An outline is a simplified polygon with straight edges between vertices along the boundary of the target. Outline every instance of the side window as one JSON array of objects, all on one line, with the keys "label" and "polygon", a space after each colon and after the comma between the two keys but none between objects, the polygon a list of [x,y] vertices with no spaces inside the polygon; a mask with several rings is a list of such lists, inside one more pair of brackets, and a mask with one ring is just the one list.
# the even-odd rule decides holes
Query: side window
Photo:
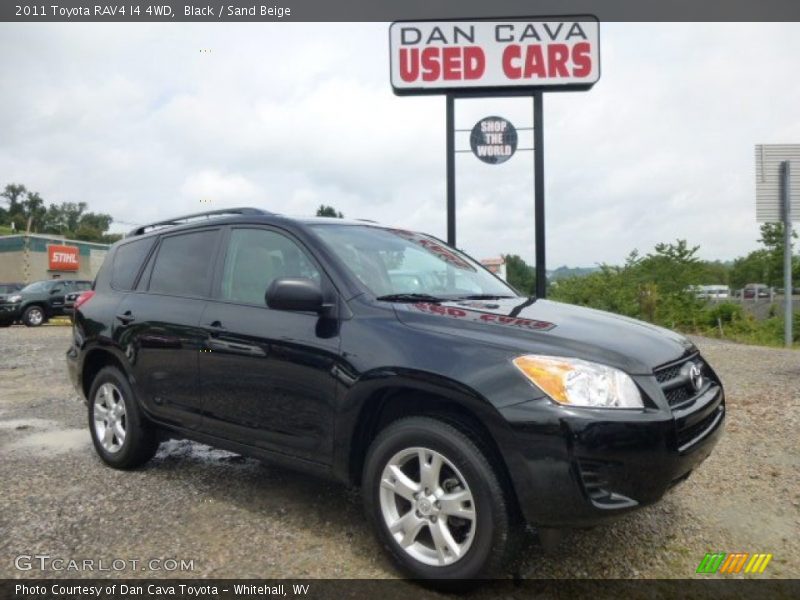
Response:
[{"label": "side window", "polygon": [[151,237],[130,242],[122,245],[118,247],[114,255],[111,280],[111,287],[121,291],[127,291],[132,289],[135,279],[146,256],[155,242],[155,238]]},{"label": "side window", "polygon": [[189,296],[206,296],[212,272],[216,238],[219,230],[205,230],[190,233],[164,237],[158,249],[151,275],[149,288],[150,292]]},{"label": "side window", "polygon": [[282,277],[297,277],[313,279],[320,284],[321,275],[302,249],[290,238],[270,230],[239,228],[231,232],[223,271],[221,297],[226,300],[245,303],[264,305],[266,290],[274,279]]}]

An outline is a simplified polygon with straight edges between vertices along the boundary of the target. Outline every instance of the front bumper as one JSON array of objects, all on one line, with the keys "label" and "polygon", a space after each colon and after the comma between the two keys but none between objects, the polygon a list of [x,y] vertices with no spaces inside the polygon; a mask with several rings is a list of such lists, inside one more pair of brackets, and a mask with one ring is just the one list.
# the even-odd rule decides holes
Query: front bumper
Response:
[{"label": "front bumper", "polygon": [[21,314],[21,303],[0,303],[0,321],[5,322],[20,320]]},{"label": "front bumper", "polygon": [[501,411],[513,430],[509,440],[514,446],[507,455],[509,468],[523,514],[531,524],[550,527],[586,526],[595,524],[659,500],[668,489],[687,478],[694,468],[706,459],[721,436],[725,414],[724,390],[720,385],[713,385],[681,410],[655,407],[638,410],[572,409],[555,405],[548,400],[534,401],[511,407]]}]

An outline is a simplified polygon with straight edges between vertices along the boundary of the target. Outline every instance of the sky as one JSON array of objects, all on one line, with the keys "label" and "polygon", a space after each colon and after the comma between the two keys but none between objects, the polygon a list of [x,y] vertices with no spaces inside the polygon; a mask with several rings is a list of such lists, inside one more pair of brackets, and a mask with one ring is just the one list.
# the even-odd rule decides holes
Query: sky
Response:
[{"label": "sky", "polygon": [[[117,232],[134,225],[211,208],[255,206],[290,215],[312,215],[320,204],[332,205],[347,215],[446,237],[445,102],[444,97],[396,97],[389,83],[388,24],[227,23],[223,24],[3,24],[0,30],[0,187],[17,182],[41,194],[47,203],[86,201],[90,210],[112,214]],[[607,23],[601,24],[601,79],[589,92],[546,93],[544,103],[547,268],[620,263],[633,248],[647,254],[659,242],[687,239],[705,259],[731,260],[756,248],[754,144],[800,142],[800,82],[795,61],[800,54],[800,24],[677,24]],[[513,253],[534,262],[533,155],[520,151],[503,165],[486,165],[469,153],[457,154],[457,245],[478,259]],[[502,115],[518,127],[532,127],[531,99],[458,100],[455,127],[468,130],[483,116]],[[469,133],[458,133],[457,148],[469,149]],[[530,146],[530,133],[520,132],[520,148]]]}]

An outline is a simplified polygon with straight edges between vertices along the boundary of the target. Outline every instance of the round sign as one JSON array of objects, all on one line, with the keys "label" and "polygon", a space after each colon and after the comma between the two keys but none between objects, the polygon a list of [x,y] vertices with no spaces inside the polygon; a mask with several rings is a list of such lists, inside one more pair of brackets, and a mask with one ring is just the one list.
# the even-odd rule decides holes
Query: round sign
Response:
[{"label": "round sign", "polygon": [[478,159],[489,164],[500,164],[508,160],[516,152],[518,141],[517,131],[509,121],[499,116],[489,116],[478,121],[472,129],[470,137],[470,143],[472,151]]}]

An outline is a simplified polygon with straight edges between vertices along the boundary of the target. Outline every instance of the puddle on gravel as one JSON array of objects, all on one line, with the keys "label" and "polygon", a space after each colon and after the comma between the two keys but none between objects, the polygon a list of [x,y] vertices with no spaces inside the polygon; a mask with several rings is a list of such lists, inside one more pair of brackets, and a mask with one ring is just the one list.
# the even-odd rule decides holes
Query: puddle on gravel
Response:
[{"label": "puddle on gravel", "polygon": [[65,430],[39,432],[27,435],[20,439],[1,447],[5,450],[22,450],[49,455],[82,449],[92,442],[89,433],[86,429],[63,429]]},{"label": "puddle on gravel", "polygon": [[18,430],[20,431],[34,429],[54,429],[59,427],[59,424],[55,421],[37,418],[24,418],[18,419],[0,420],[0,430]]},{"label": "puddle on gravel", "polygon": [[[51,455],[55,453],[63,453],[84,448],[91,441],[88,429],[64,429],[57,421],[37,418],[19,418],[15,419],[0,420],[0,430],[3,434],[3,442],[0,448],[5,451],[23,450],[37,454]],[[15,434],[10,441],[9,438],[11,433]]]}]

